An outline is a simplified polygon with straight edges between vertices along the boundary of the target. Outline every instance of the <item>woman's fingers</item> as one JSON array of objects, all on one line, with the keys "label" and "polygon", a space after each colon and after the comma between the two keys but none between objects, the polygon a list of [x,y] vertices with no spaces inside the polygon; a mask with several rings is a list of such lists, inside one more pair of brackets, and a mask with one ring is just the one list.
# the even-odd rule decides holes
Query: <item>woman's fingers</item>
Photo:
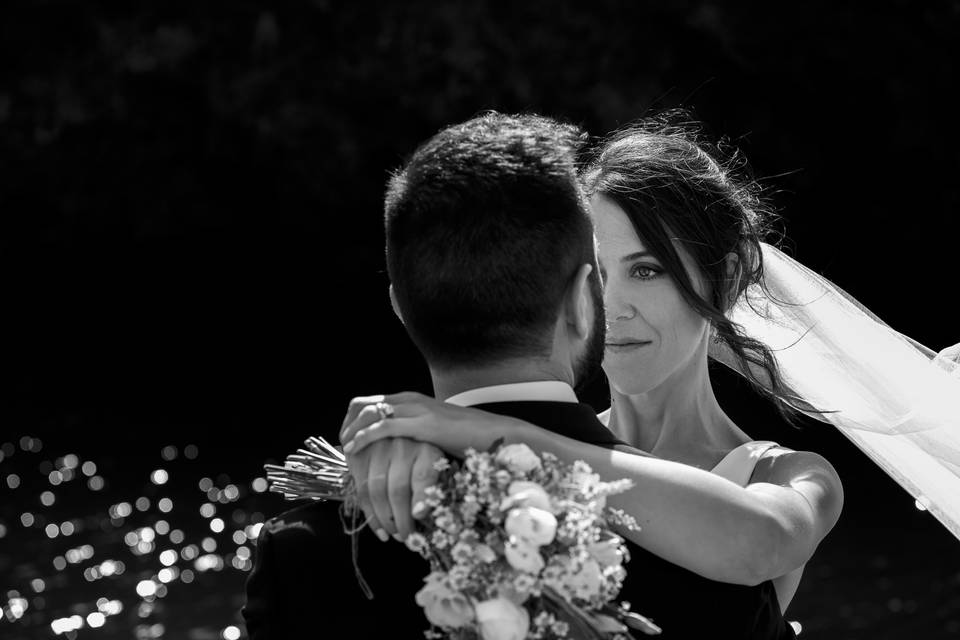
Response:
[{"label": "woman's fingers", "polygon": [[354,417],[350,422],[345,424],[340,433],[340,439],[341,443],[349,442],[354,436],[357,431],[366,427],[382,419],[383,415],[378,408],[378,403],[372,403],[361,408],[357,411]]},{"label": "woman's fingers", "polygon": [[374,406],[379,402],[384,401],[385,396],[379,395],[374,396],[355,397],[349,402],[347,413],[343,421],[340,432],[341,443],[345,441],[343,437],[344,432],[350,424],[354,422],[365,408],[369,406]]},{"label": "woman's fingers", "polygon": [[385,417],[381,410],[376,404],[367,406],[360,411],[355,419],[342,430],[340,438],[346,452],[346,444],[355,438],[357,433],[378,423],[397,418],[416,416],[419,412],[418,406],[408,403],[390,404],[392,417]]},{"label": "woman's fingers", "polygon": [[[371,415],[379,418],[379,412],[376,408],[377,403],[384,402],[395,409],[399,405],[436,401],[428,396],[415,392],[402,392],[395,394],[354,397],[349,403],[347,413],[342,423],[340,431],[340,442],[347,442],[356,430],[375,421],[370,419]],[[350,429],[351,425],[358,420],[366,423],[361,426]],[[366,418],[361,418],[361,413],[365,413]]]},{"label": "woman's fingers", "polygon": [[421,434],[418,428],[418,424],[415,418],[405,418],[395,417],[381,420],[359,430],[343,447],[343,451],[348,454],[356,454],[372,444],[384,439],[392,437],[405,437],[420,441]]}]

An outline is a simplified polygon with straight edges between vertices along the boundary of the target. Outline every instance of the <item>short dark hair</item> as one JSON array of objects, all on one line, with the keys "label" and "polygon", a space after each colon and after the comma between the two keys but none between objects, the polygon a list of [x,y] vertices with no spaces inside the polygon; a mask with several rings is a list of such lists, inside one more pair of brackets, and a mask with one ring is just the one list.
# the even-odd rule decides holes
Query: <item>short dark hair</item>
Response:
[{"label": "short dark hair", "polygon": [[[688,112],[678,109],[647,117],[611,135],[598,148],[583,174],[587,194],[607,196],[624,210],[645,246],[663,265],[690,306],[714,325],[718,337],[730,348],[739,362],[739,368],[755,389],[772,400],[788,422],[792,422],[794,404],[810,408],[785,385],[770,347],[746,334],[724,314],[752,283],[764,284],[761,243],[772,230],[776,216],[763,197],[759,183],[751,177],[746,160],[722,140],[712,144],[703,133],[702,126]],[[678,239],[689,252],[710,289],[708,297],[701,296],[694,287],[671,240]],[[725,256],[731,252],[737,256],[739,274],[728,274]]]},{"label": "short dark hair", "polygon": [[593,227],[577,172],[577,155],[587,137],[579,128],[537,115],[509,115],[491,112],[442,130],[422,145],[389,180],[385,201],[386,258],[389,276],[407,331],[424,356],[433,364],[446,367],[487,365],[506,358],[549,355],[553,328],[564,296],[580,265],[595,262]]}]

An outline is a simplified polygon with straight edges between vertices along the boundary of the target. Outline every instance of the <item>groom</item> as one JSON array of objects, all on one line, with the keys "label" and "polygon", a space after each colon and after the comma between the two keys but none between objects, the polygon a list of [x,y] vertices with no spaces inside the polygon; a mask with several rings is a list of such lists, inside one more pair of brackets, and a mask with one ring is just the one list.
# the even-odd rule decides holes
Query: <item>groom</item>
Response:
[{"label": "groom", "polygon": [[[523,419],[578,440],[608,446],[620,444],[597,420],[592,407],[578,403],[572,387],[600,364],[603,355],[604,317],[593,228],[576,174],[576,156],[584,136],[578,129],[540,116],[490,114],[445,129],[418,148],[405,166],[390,181],[385,201],[386,249],[392,301],[409,334],[429,364],[436,397]],[[385,536],[376,520],[358,536],[358,566],[375,599],[367,600],[355,576],[350,537],[344,534],[336,503],[313,503],[278,516],[263,526],[243,612],[251,639],[419,637],[429,625],[414,598],[429,568],[421,558]],[[356,476],[384,483],[392,460],[397,468],[428,468],[439,453],[432,446],[398,439],[372,445],[350,463],[364,467]],[[411,503],[410,489],[397,499]]]}]

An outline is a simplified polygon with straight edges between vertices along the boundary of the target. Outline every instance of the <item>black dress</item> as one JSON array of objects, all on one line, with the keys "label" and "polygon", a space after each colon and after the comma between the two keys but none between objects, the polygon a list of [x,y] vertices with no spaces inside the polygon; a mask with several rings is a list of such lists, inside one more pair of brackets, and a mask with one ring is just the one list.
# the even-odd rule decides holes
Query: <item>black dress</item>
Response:
[{"label": "black dress", "polygon": [[[413,598],[429,568],[423,560],[394,541],[382,543],[366,530],[360,534],[360,567],[376,597],[368,601],[357,585],[350,559],[350,538],[344,534],[335,503],[316,503],[295,509],[269,521],[260,534],[254,568],[247,581],[247,603],[242,611],[252,640],[288,638],[420,638],[429,624]],[[632,559],[626,566],[628,574],[619,598],[630,602],[636,611],[651,618],[663,629],[662,640],[717,638],[728,640],[790,640],[796,638],[790,625],[783,619],[772,582],[750,587],[708,580],[628,543]],[[475,408],[519,418],[568,437],[599,446],[628,449],[597,418],[590,405],[559,402],[531,401],[484,404]]]}]

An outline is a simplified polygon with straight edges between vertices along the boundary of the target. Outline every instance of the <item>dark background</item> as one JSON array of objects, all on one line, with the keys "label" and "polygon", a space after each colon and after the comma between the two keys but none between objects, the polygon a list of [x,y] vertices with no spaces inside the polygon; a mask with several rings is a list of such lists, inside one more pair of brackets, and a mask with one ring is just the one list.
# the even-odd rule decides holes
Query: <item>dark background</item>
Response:
[{"label": "dark background", "polygon": [[[381,198],[386,177],[416,145],[442,127],[488,109],[540,112],[580,123],[597,136],[656,110],[684,105],[746,154],[784,220],[790,254],[845,288],[895,328],[936,349],[960,340],[950,303],[955,300],[960,164],[957,85],[960,2],[875,2],[855,9],[829,2],[789,2],[752,6],[702,1],[661,3],[297,2],[5,2],[0,11],[0,201],[8,398],[0,438],[11,445],[0,459],[0,637],[53,638],[51,620],[95,611],[97,597],[119,598],[126,609],[99,629],[81,628],[79,637],[232,638],[245,572],[231,566],[238,548],[228,534],[282,511],[283,500],[251,489],[263,461],[279,461],[308,434],[335,435],[350,396],[409,389],[430,392],[426,368],[389,310],[382,254]],[[820,452],[835,463],[848,497],[841,523],[822,545],[789,612],[812,639],[953,637],[960,634],[960,544],[841,436],[812,421],[793,431],[734,379],[719,370],[716,382],[723,406],[754,436]],[[201,477],[240,488],[237,500],[217,503],[228,524],[217,549],[227,568],[201,573],[191,585],[173,581],[164,598],[139,598],[133,588],[160,568],[154,555],[130,556],[123,534],[164,517],[195,542],[211,534],[199,513]],[[43,461],[62,467],[67,453],[97,462],[107,488],[91,492],[81,478],[51,488]],[[113,556],[129,563],[123,576],[87,582],[81,569]],[[58,572],[51,558],[90,540],[96,558]],[[143,495],[152,505],[111,526],[106,508]],[[84,523],[72,537],[46,538],[43,524],[73,518]],[[164,490],[181,507],[162,517],[153,506]],[[164,488],[150,483],[149,472],[163,466],[172,477]],[[600,410],[606,406],[601,383],[586,395]],[[11,602],[20,596],[29,602],[24,616],[11,615]],[[57,494],[51,508],[37,502],[43,489]],[[200,457],[187,461],[183,446],[197,444]],[[160,458],[167,444],[181,452],[171,461]],[[31,528],[19,520],[25,510],[36,516]]]}]

